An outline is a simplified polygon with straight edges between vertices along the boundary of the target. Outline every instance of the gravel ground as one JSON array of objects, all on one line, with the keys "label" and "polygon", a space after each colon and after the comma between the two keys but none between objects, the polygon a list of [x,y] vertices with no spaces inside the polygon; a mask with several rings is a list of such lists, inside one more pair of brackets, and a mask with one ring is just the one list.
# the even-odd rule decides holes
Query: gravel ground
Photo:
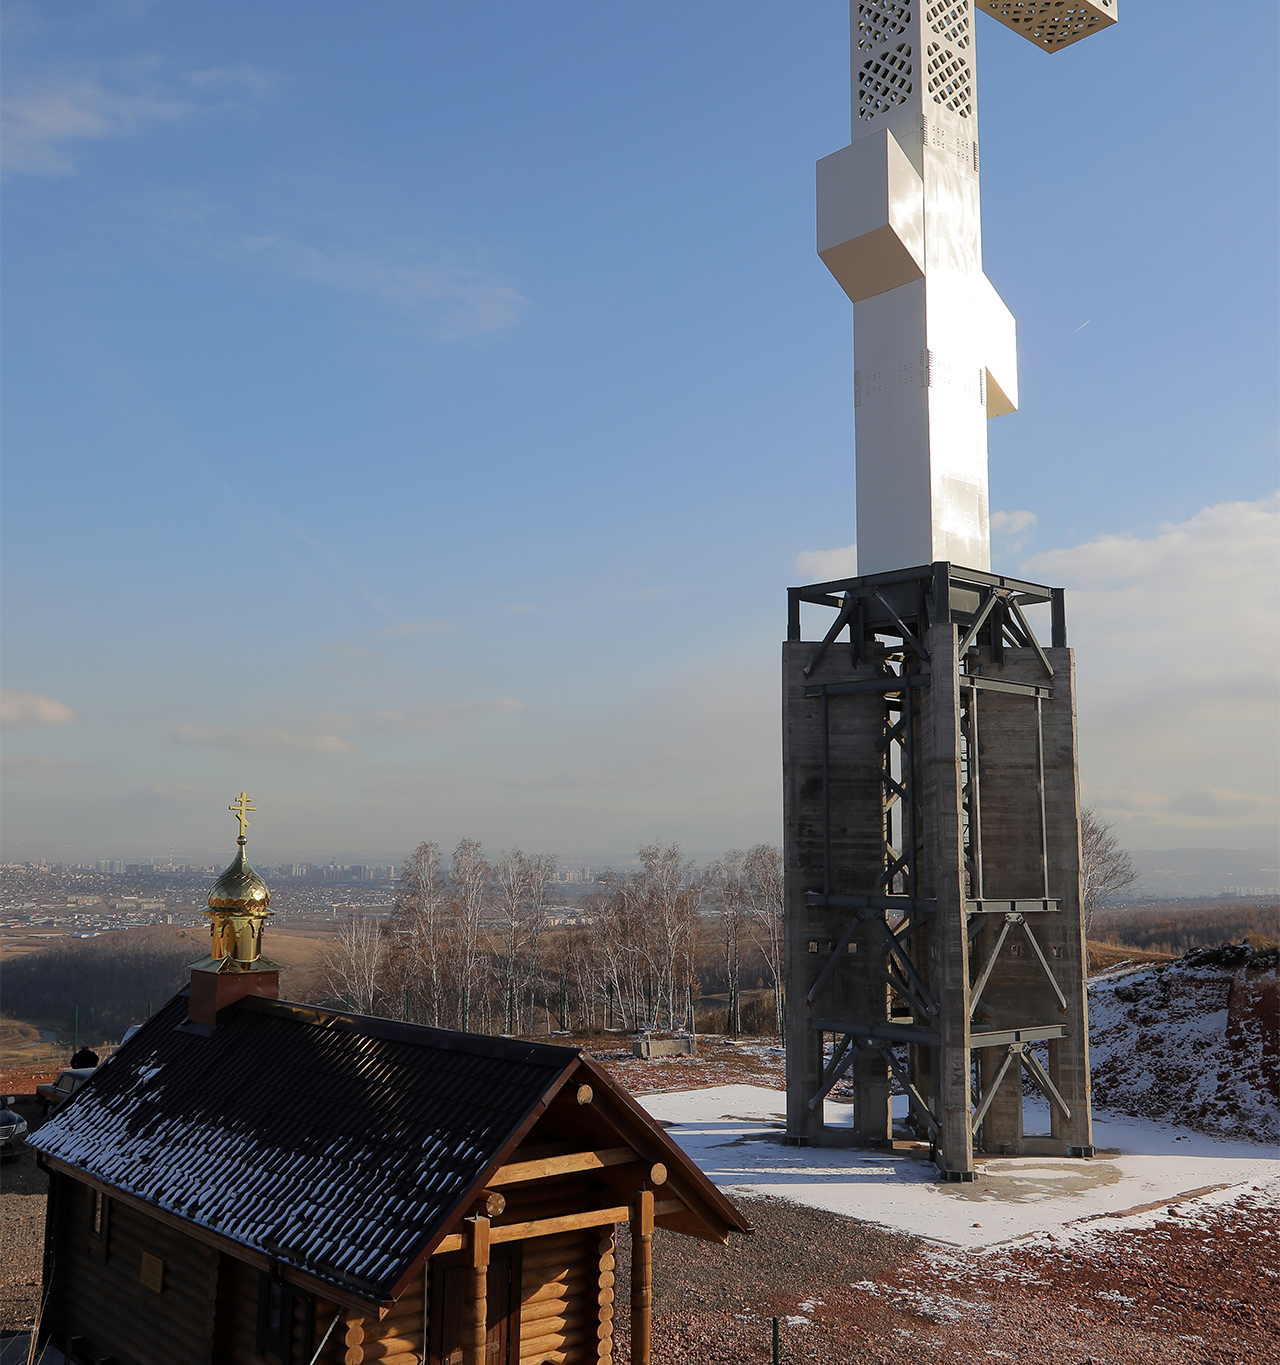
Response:
[{"label": "gravel ground", "polygon": [[[28,1150],[19,1157],[0,1164],[0,1330],[11,1330],[27,1326],[33,1321],[38,1308],[43,1247],[47,1179],[35,1164],[34,1153]],[[12,1107],[34,1128],[39,1121],[40,1109],[33,1103],[20,1103]]]},{"label": "gravel ground", "polygon": [[[771,1360],[771,1317],[781,1318],[782,1359],[789,1365],[911,1365],[955,1359],[1015,1362],[1019,1365],[1178,1365],[1184,1362],[1280,1362],[1280,1210],[1274,1201],[1247,1196],[1228,1206],[1199,1212],[1189,1203],[1153,1227],[1091,1234],[1068,1243],[971,1254],[949,1252],[851,1220],[770,1200],[743,1203],[756,1234],[719,1250],[660,1233],[655,1235],[653,1365],[764,1365]],[[626,1361],[629,1248],[620,1237],[618,1359]]]}]

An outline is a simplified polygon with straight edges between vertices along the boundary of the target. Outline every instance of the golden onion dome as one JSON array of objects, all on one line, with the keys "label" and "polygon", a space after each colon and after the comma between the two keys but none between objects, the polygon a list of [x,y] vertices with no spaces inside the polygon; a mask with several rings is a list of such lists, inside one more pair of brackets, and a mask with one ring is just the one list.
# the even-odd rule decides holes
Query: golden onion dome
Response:
[{"label": "golden onion dome", "polygon": [[242,836],[237,840],[239,847],[235,859],[219,877],[208,895],[208,904],[211,909],[226,910],[267,910],[270,902],[270,893],[264,881],[249,865],[245,850],[246,839]]}]

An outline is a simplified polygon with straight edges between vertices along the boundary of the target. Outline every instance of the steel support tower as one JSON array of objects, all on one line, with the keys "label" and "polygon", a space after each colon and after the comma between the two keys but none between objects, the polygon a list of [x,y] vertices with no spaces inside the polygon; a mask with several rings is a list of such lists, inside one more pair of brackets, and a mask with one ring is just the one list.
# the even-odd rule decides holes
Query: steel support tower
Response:
[{"label": "steel support tower", "polygon": [[[890,1091],[908,1096],[910,1118],[896,1136],[924,1139],[946,1179],[973,1179],[974,1152],[1092,1156],[1085,961],[1081,892],[1074,669],[1061,590],[943,563],[791,589],[788,637],[783,656],[783,735],[787,966],[787,1119],[789,1140],[808,1145],[889,1144],[895,1137]],[[1024,1132],[1023,1073],[1049,1101],[1049,1132]],[[803,602],[837,613],[821,642],[801,638]],[[852,1122],[827,1123],[826,1097],[839,1084],[852,1092]],[[1040,645],[1026,609],[1048,604],[1052,644]]]}]

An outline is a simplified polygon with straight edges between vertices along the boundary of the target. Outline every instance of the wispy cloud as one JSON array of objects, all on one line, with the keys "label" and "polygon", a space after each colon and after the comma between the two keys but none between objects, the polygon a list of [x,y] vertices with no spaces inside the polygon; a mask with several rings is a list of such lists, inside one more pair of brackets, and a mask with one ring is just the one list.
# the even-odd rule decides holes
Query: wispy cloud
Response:
[{"label": "wispy cloud", "polygon": [[281,234],[242,237],[240,247],[244,254],[285,275],[327,287],[373,297],[427,318],[435,331],[449,340],[480,336],[510,329],[520,322],[528,301],[514,287],[492,273],[470,267],[446,255],[424,260],[394,252],[357,252],[336,248],[325,248]]},{"label": "wispy cloud", "polygon": [[838,549],[803,551],[796,558],[795,571],[807,580],[813,582],[820,582],[856,576],[857,572],[857,562],[856,543]]},{"label": "wispy cloud", "polygon": [[1025,509],[1015,511],[993,511],[990,516],[990,527],[992,535],[999,542],[998,547],[1007,553],[1014,554],[1021,552],[1030,541],[1037,523],[1037,515]]},{"label": "wispy cloud", "polygon": [[74,722],[79,719],[74,711],[63,703],[38,693],[3,688],[0,692],[0,725],[5,729],[38,728],[57,728]]},{"label": "wispy cloud", "polygon": [[351,753],[356,747],[351,741],[329,734],[313,734],[268,727],[237,729],[223,729],[205,725],[175,725],[168,730],[169,738],[175,742],[218,750],[245,752],[271,752],[325,754]]},{"label": "wispy cloud", "polygon": [[452,704],[425,704],[407,711],[386,709],[346,714],[331,712],[316,713],[313,719],[318,728],[342,732],[399,733],[441,729],[488,716],[517,713],[526,710],[526,703],[515,697],[499,697]]},{"label": "wispy cloud", "polygon": [[417,621],[391,625],[376,630],[372,633],[377,637],[398,636],[412,636],[453,632],[457,627],[453,622],[432,620]]},{"label": "wispy cloud", "polygon": [[113,64],[109,69],[58,70],[10,80],[0,113],[0,134],[5,172],[60,176],[76,170],[75,148],[86,143],[130,136],[152,126],[175,123],[197,112],[223,108],[247,99],[261,99],[277,82],[279,77],[246,64],[166,75],[151,58]]},{"label": "wispy cloud", "polygon": [[1019,567],[1025,578],[1066,586],[1068,638],[1077,649],[1082,784],[1086,801],[1099,806],[1135,842],[1190,837],[1194,831],[1220,831],[1216,839],[1275,839],[1280,736],[1277,732],[1276,683],[1280,668],[1280,493],[1260,500],[1211,505],[1185,521],[1162,525],[1149,535],[1113,534],[1077,546],[1035,554]]}]

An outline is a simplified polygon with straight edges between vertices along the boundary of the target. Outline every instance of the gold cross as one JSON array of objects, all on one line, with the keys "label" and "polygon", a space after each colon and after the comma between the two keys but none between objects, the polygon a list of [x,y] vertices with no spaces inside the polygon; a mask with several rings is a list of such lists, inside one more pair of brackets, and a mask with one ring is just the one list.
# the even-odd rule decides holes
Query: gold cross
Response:
[{"label": "gold cross", "polygon": [[240,824],[240,838],[244,839],[247,826],[247,812],[256,812],[256,807],[252,805],[246,793],[242,791],[238,798],[227,808],[235,814]]}]

